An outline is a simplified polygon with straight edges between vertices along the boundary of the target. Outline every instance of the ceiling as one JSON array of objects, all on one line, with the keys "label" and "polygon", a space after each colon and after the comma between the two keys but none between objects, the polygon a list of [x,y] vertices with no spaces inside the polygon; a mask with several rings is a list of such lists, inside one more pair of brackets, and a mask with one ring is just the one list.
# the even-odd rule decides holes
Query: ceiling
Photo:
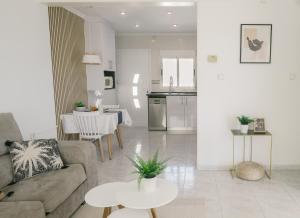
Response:
[{"label": "ceiling", "polygon": [[[69,6],[85,16],[94,17],[99,17],[108,21],[113,26],[117,33],[196,33],[196,21],[197,17],[196,12],[196,5],[191,2],[183,2],[174,5],[170,4],[165,4],[161,3],[126,3],[97,3],[86,5],[82,5],[74,4]],[[121,12],[124,12],[122,16]]]}]

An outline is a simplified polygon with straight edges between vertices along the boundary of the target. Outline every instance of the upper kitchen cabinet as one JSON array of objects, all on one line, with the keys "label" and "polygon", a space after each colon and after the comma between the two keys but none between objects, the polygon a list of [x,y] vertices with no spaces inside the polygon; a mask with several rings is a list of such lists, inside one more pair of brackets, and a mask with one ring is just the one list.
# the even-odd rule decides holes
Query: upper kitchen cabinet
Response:
[{"label": "upper kitchen cabinet", "polygon": [[116,71],[116,60],[115,35],[115,31],[109,24],[104,21],[85,21],[85,42],[86,52],[94,53],[100,56],[102,63],[99,65],[86,65],[87,79],[87,86],[88,90],[98,90],[102,91],[104,88],[104,70],[112,71]]},{"label": "upper kitchen cabinet", "polygon": [[115,30],[110,27],[110,25],[103,23],[100,24],[102,30],[101,33],[102,54],[102,58],[103,64],[102,62],[103,68],[104,70],[108,70],[115,71],[116,69],[116,56],[115,37]]}]

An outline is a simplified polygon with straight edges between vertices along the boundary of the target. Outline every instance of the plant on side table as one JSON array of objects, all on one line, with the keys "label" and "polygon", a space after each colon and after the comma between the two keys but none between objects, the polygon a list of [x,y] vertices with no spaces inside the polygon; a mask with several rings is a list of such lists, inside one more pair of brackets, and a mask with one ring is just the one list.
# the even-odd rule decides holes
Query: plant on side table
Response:
[{"label": "plant on side table", "polygon": [[82,112],[86,110],[85,104],[81,101],[77,101],[79,102],[75,102],[74,106],[75,104],[75,110],[78,111]]},{"label": "plant on side table", "polygon": [[239,117],[237,117],[239,121],[241,126],[240,129],[240,130],[242,134],[246,134],[248,133],[249,125],[249,124],[253,122],[254,120],[249,117],[243,115]]},{"label": "plant on side table", "polygon": [[162,173],[167,166],[166,162],[170,159],[168,159],[161,161],[158,160],[158,150],[157,150],[153,157],[148,159],[149,160],[144,160],[138,155],[137,154],[135,159],[128,157],[129,159],[133,164],[136,170],[133,172],[138,174],[139,175],[138,180],[139,189],[144,192],[151,192],[155,191],[157,183],[157,176]]}]

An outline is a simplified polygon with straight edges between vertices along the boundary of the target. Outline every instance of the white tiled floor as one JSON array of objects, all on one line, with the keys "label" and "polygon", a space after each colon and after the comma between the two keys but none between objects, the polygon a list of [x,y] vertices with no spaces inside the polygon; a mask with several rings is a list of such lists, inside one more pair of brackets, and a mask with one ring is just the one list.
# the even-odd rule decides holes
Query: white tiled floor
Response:
[{"label": "white tiled floor", "polygon": [[[131,174],[133,168],[126,156],[134,157],[135,152],[145,157],[159,149],[162,156],[173,158],[168,162],[168,167],[162,177],[177,184],[179,188],[179,195],[177,201],[177,206],[182,206],[179,211],[183,211],[182,208],[190,206],[194,206],[185,211],[181,218],[286,218],[300,218],[300,171],[273,171],[273,176],[272,181],[266,178],[257,182],[249,182],[236,179],[232,179],[228,171],[198,171],[196,168],[196,134],[191,134],[179,135],[162,132],[149,132],[145,129],[141,128],[125,128],[123,132],[124,149],[120,151],[115,140],[114,144],[113,155],[113,160],[109,161],[106,154],[106,161],[98,164],[100,183],[116,181],[128,181],[137,177]],[[179,217],[175,209],[166,212],[163,217]],[[198,203],[200,206],[196,212]],[[84,214],[83,209],[79,213]],[[89,213],[86,207],[86,213]],[[195,208],[194,212],[191,208]]]}]

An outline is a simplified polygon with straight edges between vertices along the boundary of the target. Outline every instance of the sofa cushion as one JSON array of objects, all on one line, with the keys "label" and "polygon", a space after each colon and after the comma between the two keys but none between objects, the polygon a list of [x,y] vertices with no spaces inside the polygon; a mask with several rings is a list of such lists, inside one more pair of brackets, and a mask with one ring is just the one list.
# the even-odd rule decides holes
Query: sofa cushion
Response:
[{"label": "sofa cushion", "polygon": [[0,156],[0,189],[1,189],[9,184],[13,181],[12,167],[11,160],[9,156],[10,155],[4,155]]},{"label": "sofa cushion", "polygon": [[0,217],[7,218],[45,218],[45,213],[44,208],[41,202],[39,201],[19,201],[17,202],[0,202]]},{"label": "sofa cushion", "polygon": [[41,173],[62,168],[63,164],[58,147],[58,142],[54,139],[37,139],[39,140],[34,140],[18,142],[7,141],[6,144],[9,150],[12,162],[13,170],[14,182],[17,182],[25,178],[31,177]]},{"label": "sofa cushion", "polygon": [[4,192],[14,191],[14,194],[9,197],[3,199],[3,201],[11,202],[12,201],[41,201],[43,204],[46,212],[52,212],[76,190],[86,179],[86,175],[82,165],[80,164],[71,164],[68,168],[62,169],[55,171],[51,171],[47,173],[38,175],[21,181],[13,185],[5,187],[3,190]]},{"label": "sofa cushion", "polygon": [[12,114],[10,113],[0,113],[0,155],[2,155],[8,153],[8,150],[6,146],[5,147],[5,142],[8,140],[16,141],[20,141],[22,140],[22,136],[18,126]]}]

